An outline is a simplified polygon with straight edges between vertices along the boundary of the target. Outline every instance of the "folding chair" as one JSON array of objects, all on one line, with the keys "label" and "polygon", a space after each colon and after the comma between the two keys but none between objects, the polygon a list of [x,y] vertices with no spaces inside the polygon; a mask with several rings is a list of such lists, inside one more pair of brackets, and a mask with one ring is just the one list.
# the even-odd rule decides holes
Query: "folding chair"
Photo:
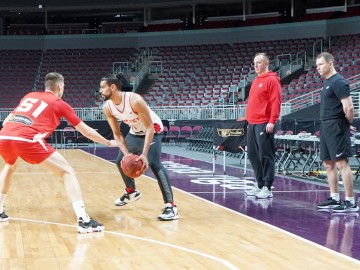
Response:
[{"label": "folding chair", "polygon": [[63,129],[62,138],[63,140],[62,147],[66,148],[67,146],[72,147],[74,148],[76,145],[77,135],[76,130],[75,128],[71,126],[68,126]]},{"label": "folding chair", "polygon": [[179,136],[178,137],[179,144],[181,145],[181,141],[184,140],[186,140],[192,136],[192,130],[191,126],[185,126],[181,127]]},{"label": "folding chair", "polygon": [[174,144],[175,146],[178,141],[179,143],[180,127],[175,125],[170,127],[166,138],[169,145],[171,142],[172,139],[174,142]]},{"label": "folding chair", "polygon": [[168,131],[169,131],[167,126],[164,126],[163,129],[162,142],[167,142],[167,137]]},{"label": "folding chair", "polygon": [[195,145],[200,132],[201,132],[202,128],[203,127],[199,125],[192,127],[192,135],[188,138],[189,142],[189,145],[187,146],[187,150],[194,150],[194,147]]}]

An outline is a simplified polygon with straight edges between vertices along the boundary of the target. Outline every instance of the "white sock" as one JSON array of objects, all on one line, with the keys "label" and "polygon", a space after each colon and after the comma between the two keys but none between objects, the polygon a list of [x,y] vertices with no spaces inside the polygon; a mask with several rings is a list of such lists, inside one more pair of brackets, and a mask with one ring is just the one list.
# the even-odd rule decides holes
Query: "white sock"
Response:
[{"label": "white sock", "polygon": [[354,197],[345,197],[346,202],[347,201],[351,201],[349,202],[353,204],[355,203],[355,201]]},{"label": "white sock", "polygon": [[0,214],[4,212],[4,203],[6,194],[0,193]]},{"label": "white sock", "polygon": [[339,193],[331,193],[331,196],[334,200],[339,201],[340,199]]},{"label": "white sock", "polygon": [[89,217],[86,213],[85,211],[84,202],[82,201],[74,201],[73,203],[73,207],[76,214],[77,218],[78,219],[82,218],[84,222],[89,222]]}]

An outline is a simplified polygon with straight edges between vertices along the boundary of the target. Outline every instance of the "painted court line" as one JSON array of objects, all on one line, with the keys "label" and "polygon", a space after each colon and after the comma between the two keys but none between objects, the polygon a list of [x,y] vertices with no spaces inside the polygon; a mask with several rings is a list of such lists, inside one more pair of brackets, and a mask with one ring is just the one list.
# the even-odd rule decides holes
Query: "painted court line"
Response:
[{"label": "painted court line", "polygon": [[[356,263],[360,265],[360,261],[328,248],[304,238],[292,233],[265,222],[251,217],[221,205],[210,201],[198,196],[180,189],[173,187],[173,189],[175,189],[179,191],[195,198],[201,200],[205,202],[224,209],[242,217],[249,219],[253,221],[264,225],[281,232],[287,235],[295,238],[302,241],[321,249],[326,251],[334,255],[344,258],[348,260]],[[156,181],[158,181],[156,179],[143,175],[145,177],[151,180]]]},{"label": "painted court line", "polygon": [[[222,264],[228,269],[233,270],[238,270],[240,269],[229,262],[225,260],[208,254],[191,249],[163,242],[157,240],[149,239],[132,235],[117,232],[104,230],[104,233],[115,235],[128,238],[160,245],[171,248],[194,254],[208,259],[213,260]],[[9,218],[9,220],[15,220],[29,222],[44,224],[47,224],[59,226],[71,227],[76,229],[78,227],[73,225],[52,222],[35,220],[31,219],[15,218],[11,217],[13,218]],[[91,233],[94,234],[98,234],[96,233]]]},{"label": "painted court line", "polygon": [[[250,219],[255,222],[260,223],[271,228],[272,228],[285,234],[293,237],[321,249],[326,251],[334,255],[344,258],[348,260],[356,263],[360,265],[360,261],[328,248],[316,243],[306,239],[297,235],[280,228],[257,219],[251,217],[221,205],[215,203],[188,192],[185,191],[175,187],[172,188],[175,189],[183,193],[210,204],[220,207],[237,215],[239,215],[245,218]],[[302,181],[299,179],[286,176],[289,180],[293,180],[303,182],[307,183],[305,182],[307,181]],[[157,180],[151,177],[144,175],[142,176],[145,177],[153,181],[157,181]],[[319,183],[311,183],[320,187],[323,187],[323,185]],[[96,157],[108,162],[110,162],[100,157]],[[294,191],[290,191],[288,192],[292,192]]]}]

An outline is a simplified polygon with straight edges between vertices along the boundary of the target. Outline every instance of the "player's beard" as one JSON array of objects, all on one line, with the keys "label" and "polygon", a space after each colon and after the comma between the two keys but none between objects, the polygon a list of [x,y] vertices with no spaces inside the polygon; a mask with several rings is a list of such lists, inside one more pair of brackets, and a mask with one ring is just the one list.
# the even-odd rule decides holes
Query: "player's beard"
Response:
[{"label": "player's beard", "polygon": [[110,99],[112,94],[111,92],[109,95],[101,94],[103,95],[101,95],[104,101],[106,101]]}]

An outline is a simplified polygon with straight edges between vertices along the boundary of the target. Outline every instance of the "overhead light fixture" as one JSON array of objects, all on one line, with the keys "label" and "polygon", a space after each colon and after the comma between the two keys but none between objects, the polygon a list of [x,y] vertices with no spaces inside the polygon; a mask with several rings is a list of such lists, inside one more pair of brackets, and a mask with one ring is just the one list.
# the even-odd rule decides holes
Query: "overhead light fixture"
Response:
[{"label": "overhead light fixture", "polygon": [[40,4],[38,6],[39,9],[42,9],[43,6]]}]

